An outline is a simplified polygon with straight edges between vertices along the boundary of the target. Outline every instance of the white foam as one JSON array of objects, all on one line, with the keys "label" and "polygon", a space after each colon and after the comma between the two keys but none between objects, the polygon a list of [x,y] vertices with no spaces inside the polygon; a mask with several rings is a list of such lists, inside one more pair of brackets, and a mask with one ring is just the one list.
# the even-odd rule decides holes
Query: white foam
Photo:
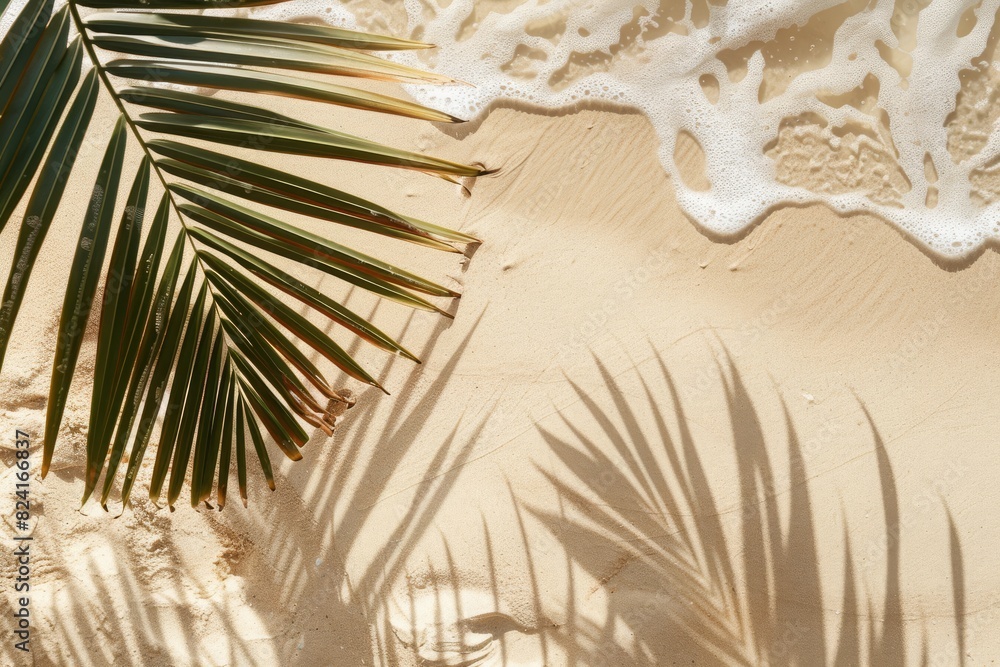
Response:
[{"label": "white foam", "polygon": [[[674,179],[682,207],[705,228],[722,236],[736,235],[776,206],[824,201],[838,211],[866,211],[880,215],[932,250],[947,256],[963,255],[1000,236],[1000,203],[973,201],[971,175],[1000,153],[1000,135],[989,126],[977,140],[985,146],[958,162],[949,150],[946,120],[956,107],[960,73],[984,52],[1000,0],[732,0],[724,7],[701,0],[541,0],[477,3],[472,0],[405,0],[406,15],[396,19],[408,34],[439,46],[432,56],[407,53],[392,56],[474,84],[474,88],[409,87],[419,101],[462,117],[473,118],[497,99],[520,100],[550,108],[570,107],[586,99],[637,107],[651,120],[660,138],[659,158]],[[765,75],[765,58],[759,49],[748,60],[745,76],[735,81],[718,55],[757,40],[766,43],[787,42],[787,27],[802,26],[823,10],[841,11],[828,65],[796,74],[784,91],[761,103],[757,95]],[[812,165],[828,179],[806,183],[779,181],[776,156],[765,151],[776,139],[782,120],[809,112],[829,120],[823,151],[855,151],[859,176],[853,180],[829,171],[833,163]],[[369,8],[355,16],[324,2],[299,1],[252,14],[274,18],[313,15],[336,25],[385,30],[390,21],[374,25],[378,13]],[[683,129],[695,137],[705,153],[709,191],[696,191],[684,185],[674,158],[677,135]],[[891,127],[891,140],[876,134],[880,122],[871,110],[820,102],[818,94],[842,94],[862,84],[870,74],[878,79],[877,105]],[[880,55],[879,41],[883,51],[898,49],[912,59],[912,72],[905,78]],[[839,139],[828,131],[851,124],[873,128],[871,137],[853,135]],[[719,102],[711,103],[698,80],[708,73],[719,81]],[[967,36],[956,36],[965,11],[974,9],[979,21]],[[823,43],[794,45],[803,57],[822,51]],[[889,161],[872,166],[863,161],[879,150],[888,151]],[[924,161],[929,153],[938,177],[929,183]],[[915,46],[905,30],[916,23]],[[872,194],[882,178],[884,195]],[[991,103],[986,93],[979,105]]]},{"label": "white foam", "polygon": [[[396,53],[389,57],[473,83],[475,87],[407,86],[419,102],[471,119],[499,100],[516,100],[554,109],[569,108],[589,99],[637,108],[650,119],[660,138],[659,159],[674,181],[681,207],[705,229],[722,236],[736,236],[779,205],[822,202],[841,212],[870,212],[885,218],[928,249],[945,256],[963,256],[1000,237],[1000,138],[995,122],[1000,115],[1000,70],[992,58],[1000,27],[990,40],[1000,0],[728,0],[480,0],[404,0],[402,5],[374,0],[300,0],[237,12],[274,20],[318,19],[333,25],[408,36],[437,44],[436,51]],[[704,151],[708,190],[695,190],[685,184],[674,156],[679,132],[691,134]],[[15,0],[0,21],[3,34],[24,0]],[[869,95],[846,101],[833,99],[861,86]],[[703,76],[718,81],[718,99],[702,88]],[[803,68],[804,62],[828,50],[829,61]],[[799,30],[797,45],[789,39],[795,29],[810,25],[820,30]],[[798,127],[787,126],[792,118],[805,119]],[[780,77],[781,66],[794,74]]]}]

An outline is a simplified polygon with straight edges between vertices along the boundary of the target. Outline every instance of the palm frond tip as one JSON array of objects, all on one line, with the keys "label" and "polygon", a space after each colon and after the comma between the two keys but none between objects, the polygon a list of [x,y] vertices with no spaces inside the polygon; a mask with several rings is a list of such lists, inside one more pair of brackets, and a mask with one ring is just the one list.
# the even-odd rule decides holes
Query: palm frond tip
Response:
[{"label": "palm frond tip", "polygon": [[[83,141],[91,134],[96,101],[102,90],[113,99],[119,114],[85,207],[63,206],[62,215],[79,219],[77,247],[69,269],[57,337],[43,443],[42,476],[50,469],[88,320],[99,319],[86,456],[84,503],[97,492],[105,509],[124,467],[121,501],[127,505],[149,443],[156,442],[149,495],[174,506],[187,482],[193,507],[214,498],[224,508],[233,464],[241,501],[247,502],[247,458],[255,455],[270,489],[275,485],[264,432],[286,456],[297,461],[309,437],[302,423],[332,433],[327,400],[349,402],[297,346],[306,343],[351,378],[381,389],[378,380],[327,334],[272,293],[276,288],[371,345],[418,362],[414,355],[361,316],[277,266],[270,256],[326,273],[407,307],[445,313],[432,299],[457,297],[457,292],[283,220],[283,213],[293,213],[436,249],[455,252],[474,237],[401,214],[364,199],[258,162],[228,155],[227,146],[417,170],[452,180],[486,173],[485,169],[393,148],[261,108],[259,95],[279,96],[434,122],[458,122],[459,118],[404,100],[302,75],[306,73],[389,81],[448,84],[452,79],[385,60],[368,52],[429,48],[419,42],[326,27],[205,15],[174,14],[171,10],[234,8],[276,4],[285,0],[146,0],[138,12],[133,3],[98,0],[72,0],[55,12],[52,0],[28,0],[0,42],[0,231],[11,221],[20,202],[27,199],[0,308],[0,372],[25,293]],[[154,81],[245,93],[239,102],[155,85]],[[137,170],[126,169],[128,150],[142,153]],[[270,216],[235,201],[233,197],[269,208]],[[129,191],[125,210],[116,211],[116,196]],[[149,201],[153,187],[164,192],[152,209]],[[221,145],[221,153],[189,140]],[[156,440],[154,425],[165,414]],[[82,75],[85,57],[93,67]]]}]

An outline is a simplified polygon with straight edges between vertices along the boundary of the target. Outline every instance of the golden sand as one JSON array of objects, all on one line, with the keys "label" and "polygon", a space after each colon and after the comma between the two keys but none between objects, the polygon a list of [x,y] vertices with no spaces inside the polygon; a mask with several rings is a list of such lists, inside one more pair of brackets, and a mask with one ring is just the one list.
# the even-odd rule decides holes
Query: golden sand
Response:
[{"label": "golden sand", "polygon": [[[465,195],[458,187],[417,174],[289,159],[290,169],[478,236],[484,244],[469,258],[400,246],[378,248],[379,255],[463,291],[452,321],[352,294],[347,302],[424,359],[420,367],[360,346],[357,351],[393,396],[337,378],[358,397],[330,439],[317,432],[301,463],[279,462],[273,495],[252,470],[250,509],[168,511],[147,501],[148,466],[128,510],[117,520],[93,504],[78,512],[95,331],[85,344],[51,475],[35,481],[34,660],[41,665],[391,665],[440,664],[579,665],[752,664],[920,664],[989,664],[1000,656],[998,641],[996,430],[1000,291],[993,290],[1000,264],[992,250],[965,267],[942,267],[877,218],[840,217],[821,207],[778,210],[738,242],[709,239],[681,214],[656,156],[656,138],[643,116],[607,109],[583,109],[555,115],[501,107],[458,132],[390,119],[384,131],[338,113],[322,121],[447,157],[501,168]],[[4,375],[0,431],[41,430],[63,278],[77,223],[64,211],[49,237],[45,270],[34,277]],[[92,174],[75,173],[72,188],[85,197]],[[344,288],[317,277],[314,283],[335,296]],[[15,659],[8,641],[0,649],[4,665]],[[88,145],[82,165],[104,148]],[[358,237],[311,222],[314,230]]]}]

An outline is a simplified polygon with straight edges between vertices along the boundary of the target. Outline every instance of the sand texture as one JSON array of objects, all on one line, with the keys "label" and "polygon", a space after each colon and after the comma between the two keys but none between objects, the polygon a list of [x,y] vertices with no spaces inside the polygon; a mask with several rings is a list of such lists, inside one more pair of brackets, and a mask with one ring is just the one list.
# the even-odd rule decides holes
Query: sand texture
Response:
[{"label": "sand texture", "polygon": [[[470,192],[424,175],[289,159],[288,168],[483,239],[471,257],[384,244],[335,228],[345,240],[463,292],[451,320],[386,304],[313,274],[307,278],[396,337],[425,361],[420,367],[338,335],[393,395],[360,386],[313,359],[357,399],[329,439],[317,430],[298,464],[283,460],[272,445],[277,491],[269,493],[258,470],[251,470],[250,507],[157,509],[148,499],[148,458],[129,509],[80,506],[96,327],[90,324],[51,474],[34,479],[34,665],[450,665],[989,665],[1000,659],[1000,519],[996,478],[1000,258],[992,250],[957,267],[937,262],[880,219],[865,215],[842,217],[821,206],[779,209],[738,240],[711,238],[683,215],[657,158],[658,138],[643,115],[596,105],[557,113],[503,105],[457,130],[395,119],[378,126],[340,111],[314,120],[457,160],[481,162],[500,171],[473,184]],[[12,498],[13,429],[41,434],[64,277],[78,221],[64,212],[46,243],[46,266],[33,278],[0,389],[0,503]],[[699,149],[689,145],[677,153],[685,178],[699,184]],[[77,169],[68,197],[86,197],[92,173]],[[6,639],[0,646],[0,663],[27,664]],[[101,138],[85,147],[80,164],[91,164],[104,149]],[[12,602],[12,569],[3,566],[3,594]],[[8,257],[14,226],[0,235],[0,256]],[[277,100],[271,105],[293,115],[315,113]]]}]

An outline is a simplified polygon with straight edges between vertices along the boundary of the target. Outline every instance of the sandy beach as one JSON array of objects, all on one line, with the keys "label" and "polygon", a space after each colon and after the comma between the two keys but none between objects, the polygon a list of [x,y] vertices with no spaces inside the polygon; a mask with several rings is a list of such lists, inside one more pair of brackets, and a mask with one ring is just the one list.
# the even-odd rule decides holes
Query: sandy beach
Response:
[{"label": "sandy beach", "polygon": [[[348,379],[316,354],[312,359],[358,401],[339,417],[333,438],[314,428],[301,463],[274,458],[277,489],[269,493],[258,469],[250,472],[250,507],[167,511],[147,499],[150,460],[146,462],[129,509],[79,504],[91,385],[78,377],[93,366],[96,323],[91,320],[51,475],[34,479],[33,663],[37,665],[757,665],[990,665],[1000,660],[996,446],[1000,259],[992,248],[961,261],[941,259],[874,214],[840,214],[823,205],[782,206],[736,238],[722,238],[685,215],[658,158],[659,139],[648,118],[632,109],[594,102],[559,111],[501,101],[471,123],[446,128],[397,118],[379,123],[338,110],[321,119],[328,126],[498,171],[463,188],[426,175],[288,157],[285,167],[483,240],[463,256],[376,241],[338,227],[339,238],[462,292],[450,320],[384,303],[316,273],[313,284],[371,319],[423,359],[419,366],[337,335],[392,395]],[[47,264],[28,289],[31,316],[19,321],[2,378],[0,432],[41,432],[63,285],[59,273],[72,254],[74,220],[59,218],[46,246]],[[704,180],[704,154],[694,141],[678,143],[677,161],[689,188]],[[4,436],[0,499],[12,498],[14,448]],[[272,107],[294,116],[315,114],[315,107],[274,99]],[[86,198],[93,175],[77,169],[69,190]],[[2,664],[27,664],[7,640],[0,647]],[[104,142],[85,145],[81,162],[99,160]],[[8,257],[16,231],[0,233],[0,256]],[[5,597],[13,600],[12,573],[3,569]],[[302,225],[320,234],[331,227],[302,218]]]},{"label": "sandy beach", "polygon": [[[420,138],[442,154],[502,165],[503,172],[476,184],[470,198],[443,182],[435,199],[407,196],[409,176],[379,175],[400,203],[435,213],[485,241],[470,260],[433,258],[464,291],[452,324],[386,309],[378,314],[427,359],[417,370],[392,361],[382,371],[392,398],[364,390],[332,439],[318,438],[308,447],[309,465],[281,464],[277,490],[269,499],[259,478],[248,511],[167,513],[140,497],[121,518],[76,510],[80,469],[68,461],[36,487],[43,510],[36,538],[42,664],[343,664],[380,657],[392,664],[466,643],[509,655],[508,664],[662,664],[662,659],[755,662],[759,651],[888,650],[895,641],[915,664],[925,651],[940,664],[954,664],[961,647],[973,665],[994,661],[997,575],[990,562],[997,528],[981,507],[992,496],[992,378],[998,367],[992,284],[999,266],[992,251],[962,271],[942,268],[875,217],[840,217],[821,207],[778,211],[735,244],[708,240],[680,213],[654,156],[655,142],[642,116],[590,109],[554,116],[501,107],[460,139],[431,130]],[[47,380],[47,349],[25,330],[12,394],[5,391],[3,419],[8,429],[40,424]],[[40,314],[36,336],[52,325],[44,284],[30,295]],[[462,617],[483,616],[473,631],[448,627],[460,604]],[[675,627],[661,623],[671,609],[685,610]]]}]

